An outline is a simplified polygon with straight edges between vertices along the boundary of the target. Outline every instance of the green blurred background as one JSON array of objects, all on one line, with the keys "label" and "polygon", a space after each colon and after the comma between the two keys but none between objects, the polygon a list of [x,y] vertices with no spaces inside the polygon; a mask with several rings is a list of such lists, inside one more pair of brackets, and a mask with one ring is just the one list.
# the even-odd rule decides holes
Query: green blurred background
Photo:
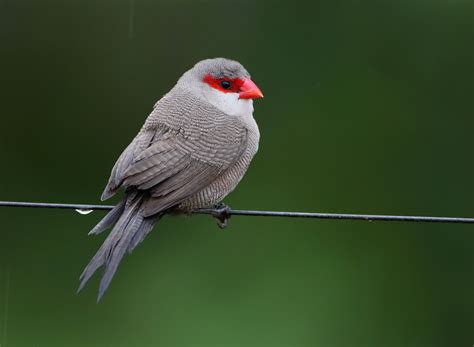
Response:
[{"label": "green blurred background", "polygon": [[[474,216],[474,8],[472,0],[312,1],[196,1],[184,0],[62,1],[0,0],[1,111],[0,142],[0,200],[97,203],[114,161],[140,128],[156,100],[166,93],[184,71],[203,58],[222,56],[242,61],[266,96],[255,103],[255,115],[262,134],[260,149],[240,187],[225,200],[234,208],[275,210],[453,216]],[[468,225],[450,225],[233,217],[227,230],[219,231],[211,217],[165,217],[132,256],[126,257],[103,301],[96,305],[97,277],[77,296],[78,276],[105,237],[87,237],[87,233],[105,213],[97,211],[84,217],[73,211],[0,208],[0,343],[2,347],[29,346],[258,346],[471,346],[474,342],[474,228]]]}]

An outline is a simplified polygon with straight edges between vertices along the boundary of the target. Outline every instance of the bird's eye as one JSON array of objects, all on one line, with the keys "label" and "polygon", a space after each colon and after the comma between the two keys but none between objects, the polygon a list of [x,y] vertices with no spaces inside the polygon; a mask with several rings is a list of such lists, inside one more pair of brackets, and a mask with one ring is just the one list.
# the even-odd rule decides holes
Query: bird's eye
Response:
[{"label": "bird's eye", "polygon": [[220,83],[221,87],[225,89],[229,89],[231,87],[231,83],[229,81],[225,80]]}]

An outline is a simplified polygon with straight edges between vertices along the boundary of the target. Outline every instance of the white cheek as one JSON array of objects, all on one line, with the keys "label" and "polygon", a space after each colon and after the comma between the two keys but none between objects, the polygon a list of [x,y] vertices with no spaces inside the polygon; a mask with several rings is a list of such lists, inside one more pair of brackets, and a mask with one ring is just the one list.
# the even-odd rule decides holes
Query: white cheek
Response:
[{"label": "white cheek", "polygon": [[222,95],[225,96],[219,100],[223,100],[220,106],[223,111],[230,115],[237,116],[242,116],[250,114],[253,112],[253,101],[250,99],[239,99],[239,95],[236,93],[227,93]]},{"label": "white cheek", "polygon": [[224,93],[220,91],[216,90],[211,90],[207,93],[206,98],[209,102],[222,111],[229,115],[241,117],[251,117],[253,112],[253,100],[249,99],[239,99],[238,93]]}]

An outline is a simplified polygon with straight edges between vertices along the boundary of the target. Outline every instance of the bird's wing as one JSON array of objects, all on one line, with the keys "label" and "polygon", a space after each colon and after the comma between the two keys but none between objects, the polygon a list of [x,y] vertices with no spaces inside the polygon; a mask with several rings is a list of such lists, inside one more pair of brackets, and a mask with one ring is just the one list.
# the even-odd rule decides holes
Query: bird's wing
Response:
[{"label": "bird's wing", "polygon": [[188,107],[186,118],[187,124],[183,126],[183,121],[179,119],[179,115],[173,117],[174,123],[165,118],[156,117],[147,123],[139,134],[122,154],[114,167],[109,183],[104,192],[103,197],[110,197],[119,187],[132,188],[149,192],[150,197],[144,204],[144,216],[150,216],[177,205],[190,196],[198,192],[210,184],[239,158],[244,150],[247,142],[247,129],[233,118],[222,113],[213,108],[204,109],[201,105],[197,111]]},{"label": "bird's wing", "polygon": [[217,177],[239,158],[245,147],[247,136],[246,130],[242,126],[239,137],[223,141],[219,141],[219,145],[210,143],[208,139],[200,138],[188,139],[177,133],[165,139],[159,138],[150,146],[137,155],[135,159],[125,172],[122,185],[127,188],[132,187],[149,192],[150,197],[144,205],[144,215],[149,216],[177,205],[190,196],[196,193],[213,182]]},{"label": "bird's wing", "polygon": [[166,135],[160,132],[159,130],[155,131],[141,131],[133,140],[122,153],[113,167],[108,183],[102,194],[101,199],[103,201],[114,195],[121,186],[124,178],[124,174],[128,168],[134,161],[138,154],[150,146],[153,142],[154,138],[161,138],[165,139]]}]

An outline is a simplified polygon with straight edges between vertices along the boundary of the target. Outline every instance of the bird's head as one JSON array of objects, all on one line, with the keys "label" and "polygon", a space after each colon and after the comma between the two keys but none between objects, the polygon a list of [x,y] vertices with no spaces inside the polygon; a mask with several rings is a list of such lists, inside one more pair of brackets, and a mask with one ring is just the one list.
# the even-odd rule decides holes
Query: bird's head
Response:
[{"label": "bird's head", "polygon": [[250,75],[247,71],[239,62],[223,58],[215,58],[200,61],[191,69],[185,73],[178,83],[185,84],[190,91],[202,97],[215,106],[229,114],[238,114],[246,111],[245,109],[253,110],[252,104],[252,100],[263,97],[262,93],[255,83],[251,80]]}]

